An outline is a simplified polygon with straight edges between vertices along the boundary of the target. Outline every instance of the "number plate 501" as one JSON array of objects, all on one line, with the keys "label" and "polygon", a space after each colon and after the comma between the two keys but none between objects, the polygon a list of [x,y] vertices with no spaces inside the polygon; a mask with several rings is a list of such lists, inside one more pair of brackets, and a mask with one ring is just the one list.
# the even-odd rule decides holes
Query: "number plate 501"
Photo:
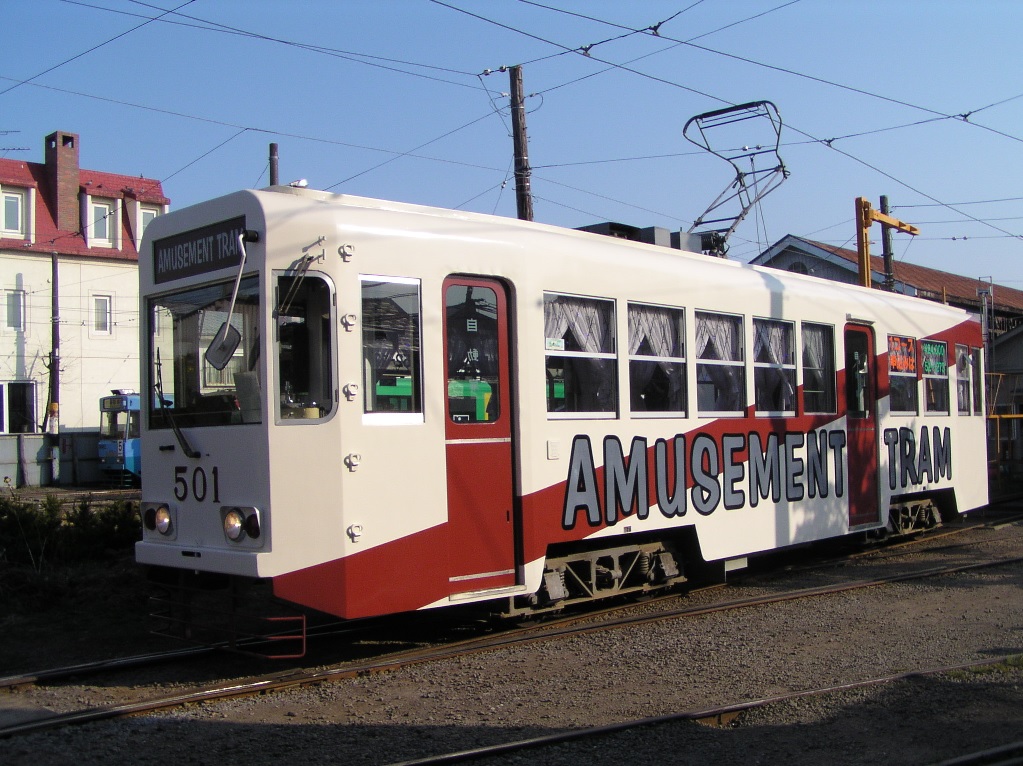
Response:
[{"label": "number plate 501", "polygon": [[205,502],[208,498],[211,502],[219,503],[219,467],[213,467],[208,471],[201,465],[190,470],[188,466],[175,466],[174,473],[174,497],[181,502],[186,501],[190,497],[198,502]]}]

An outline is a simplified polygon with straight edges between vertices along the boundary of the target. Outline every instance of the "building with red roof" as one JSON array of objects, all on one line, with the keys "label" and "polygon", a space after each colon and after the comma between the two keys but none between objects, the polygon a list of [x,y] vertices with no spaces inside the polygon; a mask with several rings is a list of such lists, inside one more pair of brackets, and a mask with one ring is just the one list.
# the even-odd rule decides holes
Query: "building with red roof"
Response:
[{"label": "building with red roof", "polygon": [[[167,211],[169,203],[158,180],[80,168],[80,136],[59,130],[46,138],[43,163],[0,158],[0,287],[4,310],[0,333],[0,434],[38,433],[47,419],[63,433],[96,429],[99,424],[99,399],[114,389],[137,389],[139,382],[138,253],[147,222]],[[49,386],[54,322],[59,332],[59,410],[54,410]]]},{"label": "building with red roof", "polygon": [[[1023,323],[1023,291],[1012,288],[919,265],[895,261],[892,266],[896,292],[952,305],[986,317],[992,338]],[[855,251],[794,236],[788,234],[750,263],[852,284],[859,284],[857,255]],[[880,288],[885,282],[884,258],[871,255],[871,280],[874,287]]]}]

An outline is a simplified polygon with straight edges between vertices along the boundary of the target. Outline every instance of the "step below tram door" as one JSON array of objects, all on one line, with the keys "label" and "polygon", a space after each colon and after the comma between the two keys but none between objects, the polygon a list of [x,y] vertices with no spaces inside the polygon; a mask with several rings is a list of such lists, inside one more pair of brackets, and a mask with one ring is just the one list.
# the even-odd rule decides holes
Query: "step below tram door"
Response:
[{"label": "step below tram door", "polygon": [[845,328],[844,338],[845,356],[845,393],[847,436],[849,521],[850,528],[866,524],[874,524],[880,520],[878,473],[879,469],[879,445],[877,431],[876,361],[873,329],[868,326],[848,324]]}]

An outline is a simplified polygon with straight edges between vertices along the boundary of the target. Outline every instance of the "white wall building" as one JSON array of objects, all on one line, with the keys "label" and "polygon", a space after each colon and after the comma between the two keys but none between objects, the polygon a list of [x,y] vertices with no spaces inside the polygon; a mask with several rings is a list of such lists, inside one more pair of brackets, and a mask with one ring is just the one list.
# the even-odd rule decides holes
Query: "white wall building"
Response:
[{"label": "white wall building", "polygon": [[45,138],[45,163],[0,159],[0,299],[3,311],[0,327],[0,434],[39,433],[50,407],[49,370],[52,348],[53,264],[56,259],[59,339],[59,424],[61,433],[94,430],[99,426],[99,399],[115,388],[137,389],[139,381],[138,250],[145,225],[169,206],[158,180],[80,169],[77,134],[57,132]]}]

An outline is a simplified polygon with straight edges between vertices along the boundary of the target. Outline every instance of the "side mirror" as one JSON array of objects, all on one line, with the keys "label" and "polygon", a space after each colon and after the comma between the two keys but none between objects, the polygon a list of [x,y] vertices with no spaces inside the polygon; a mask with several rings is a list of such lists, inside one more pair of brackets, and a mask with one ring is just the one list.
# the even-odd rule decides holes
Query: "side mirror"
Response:
[{"label": "side mirror", "polygon": [[213,367],[218,370],[223,370],[231,359],[241,340],[240,332],[228,322],[224,322],[217,333],[204,355],[205,360]]}]

